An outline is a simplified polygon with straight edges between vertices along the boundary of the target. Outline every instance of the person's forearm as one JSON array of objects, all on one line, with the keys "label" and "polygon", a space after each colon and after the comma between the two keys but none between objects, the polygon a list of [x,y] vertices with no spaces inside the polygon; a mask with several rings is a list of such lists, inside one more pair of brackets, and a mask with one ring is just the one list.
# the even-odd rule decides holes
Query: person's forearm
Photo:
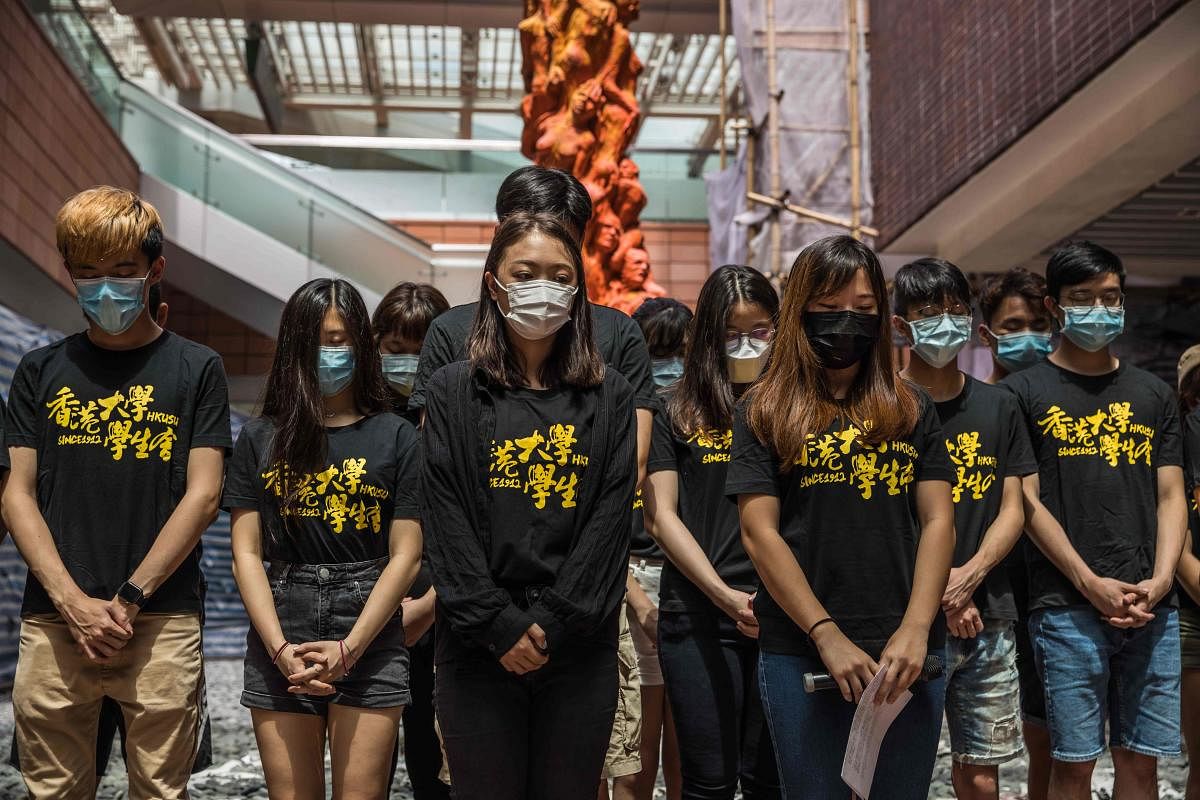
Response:
[{"label": "person's forearm", "polygon": [[1094,573],[1074,548],[1061,525],[1041,502],[1035,487],[1031,489],[1027,479],[1023,483],[1024,506],[1026,519],[1025,526],[1035,544],[1039,549],[1072,584],[1077,590],[1081,590]]},{"label": "person's forearm", "polygon": [[626,584],[627,600],[628,604],[639,617],[644,616],[654,610],[655,606],[649,596],[641,586],[631,572],[627,576]]},{"label": "person's forearm", "polygon": [[[774,497],[752,496],[749,500],[739,498],[743,544],[765,587],[773,599],[802,631],[808,632],[815,623],[830,615],[812,590],[810,583],[792,551],[778,531],[778,501]],[[762,511],[762,504],[774,504],[774,514]]]},{"label": "person's forearm", "polygon": [[14,543],[31,573],[46,591],[53,604],[60,608],[69,599],[83,593],[65,567],[52,536],[41,514],[35,498],[10,486],[3,497],[3,517],[12,534]]},{"label": "person's forearm", "polygon": [[948,513],[940,513],[929,516],[923,522],[916,560],[912,590],[902,624],[909,625],[919,625],[928,630],[940,609],[953,557],[955,538],[952,507]]},{"label": "person's forearm", "polygon": [[967,563],[978,572],[981,580],[1001,563],[1008,555],[1021,537],[1024,520],[1024,515],[1019,501],[1010,507],[1002,507],[1000,512],[986,532],[978,550]]},{"label": "person's forearm", "polygon": [[345,640],[355,659],[359,658],[399,608],[420,567],[420,545],[416,544],[415,550],[407,548],[393,555],[389,560],[372,590],[362,611]]},{"label": "person's forearm", "polygon": [[719,605],[724,595],[730,588],[720,577],[700,545],[677,515],[667,510],[657,512],[652,521],[648,520],[647,530],[671,561],[690,582],[698,588],[715,604]]},{"label": "person's forearm", "polygon": [[218,510],[218,499],[215,492],[197,489],[186,493],[159,533],[150,549],[128,579],[149,597],[166,582],[184,560],[195,548],[204,532],[216,518]]},{"label": "person's forearm", "polygon": [[235,550],[233,554],[233,572],[243,604],[253,626],[265,648],[273,654],[282,646],[285,640],[274,603],[270,585],[260,554],[247,552],[243,553]]},{"label": "person's forearm", "polygon": [[1178,480],[1160,481],[1159,499],[1157,511],[1157,528],[1155,561],[1153,575],[1155,580],[1169,584],[1175,574],[1177,565],[1182,553],[1187,531],[1187,519],[1186,494],[1184,490],[1182,472],[1179,470]]}]

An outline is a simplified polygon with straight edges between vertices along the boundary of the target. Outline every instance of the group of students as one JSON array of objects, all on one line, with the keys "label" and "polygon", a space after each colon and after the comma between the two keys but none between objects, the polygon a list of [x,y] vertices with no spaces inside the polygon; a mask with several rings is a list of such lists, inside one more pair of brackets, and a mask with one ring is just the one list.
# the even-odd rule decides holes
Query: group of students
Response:
[{"label": "group of students", "polygon": [[[223,506],[231,512],[234,574],[250,619],[243,690],[272,798],[324,797],[327,746],[335,798],[385,797],[403,744],[416,798],[573,800],[605,796],[650,798],[661,758],[671,798],[844,798],[840,773],[857,701],[880,673],[876,703],[911,696],[884,739],[871,798],[925,798],[946,718],[959,798],[998,797],[998,765],[1029,749],[1029,797],[1088,798],[1095,759],[1111,745],[1118,798],[1155,798],[1157,759],[1179,754],[1181,723],[1195,759],[1200,748],[1200,549],[1192,540],[1200,464],[1200,346],[1180,360],[1179,392],[1111,353],[1124,325],[1124,270],[1117,256],[1090,242],[1065,245],[1049,259],[1045,280],[1019,268],[989,282],[978,297],[954,264],[925,258],[900,268],[890,292],[876,254],[850,236],[823,238],[800,252],[781,296],[749,266],[721,266],[706,279],[694,308],[654,298],[631,317],[587,301],[580,244],[592,211],[586,190],[567,173],[527,166],[504,180],[477,303],[452,308],[433,287],[401,283],[371,315],[352,284],[331,278],[308,281],[285,304],[261,411],[232,442],[225,374],[216,353],[160,328],[149,294],[163,278],[162,225],[155,209],[129,192],[101,186],[71,198],[57,216],[57,242],[89,329],[24,356],[14,375],[5,422],[3,518],[29,568],[13,697],[20,767],[31,798],[94,796],[98,723],[106,703],[120,711],[131,798],[183,797],[197,749],[203,699],[201,534]],[[994,373],[983,382],[960,371],[957,356],[975,334],[993,352]],[[1188,798],[1200,797],[1200,770],[1192,770]],[[806,690],[822,674],[834,690]]]}]

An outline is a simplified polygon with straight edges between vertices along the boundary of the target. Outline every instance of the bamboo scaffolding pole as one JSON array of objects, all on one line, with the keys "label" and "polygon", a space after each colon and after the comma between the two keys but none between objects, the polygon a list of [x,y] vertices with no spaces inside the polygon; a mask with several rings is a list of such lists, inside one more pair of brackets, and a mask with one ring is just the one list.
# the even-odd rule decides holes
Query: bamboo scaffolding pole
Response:
[{"label": "bamboo scaffolding pole", "polygon": [[859,240],[864,232],[861,223],[861,138],[859,96],[859,63],[858,0],[846,0],[848,51],[847,69],[849,122],[851,201],[851,220],[850,234]]},{"label": "bamboo scaffolding pole", "polygon": [[[770,196],[782,203],[781,162],[780,145],[780,96],[777,72],[777,55],[775,21],[775,0],[766,0],[765,7],[766,15],[767,73],[769,101],[768,112],[769,184]],[[771,230],[770,277],[782,277],[782,219],[777,212],[771,222]]]},{"label": "bamboo scaffolding pole", "polygon": [[[785,210],[800,216],[808,218],[828,224],[853,230],[855,226],[854,221],[820,212],[780,200],[752,191],[747,191],[747,199],[751,202],[769,206],[781,210]],[[871,236],[879,236],[876,228],[859,224],[858,229],[861,233]]]}]

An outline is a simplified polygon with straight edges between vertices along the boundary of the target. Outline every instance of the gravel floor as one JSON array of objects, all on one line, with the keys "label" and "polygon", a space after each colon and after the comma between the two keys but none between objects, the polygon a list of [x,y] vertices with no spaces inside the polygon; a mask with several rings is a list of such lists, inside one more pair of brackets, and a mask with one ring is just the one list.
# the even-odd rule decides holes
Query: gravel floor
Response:
[{"label": "gravel floor", "polygon": [[[240,660],[208,660],[207,680],[213,729],[214,767],[194,776],[190,788],[191,797],[197,800],[229,800],[239,798],[267,796],[250,722],[249,712],[238,703],[242,679]],[[1160,796],[1165,800],[1183,800],[1182,790],[1187,772],[1186,763],[1179,759],[1160,764]],[[126,797],[124,768],[117,754],[110,764],[108,774],[101,785],[98,797],[104,800],[115,800]],[[950,760],[948,742],[944,740],[929,797],[938,799],[954,797],[949,780]],[[1023,762],[1019,760],[1001,767],[1002,800],[1023,797]],[[24,793],[18,772],[5,765],[0,767],[0,799],[20,798]],[[1112,778],[1111,762],[1105,757],[1097,767],[1093,794],[1099,800],[1111,798]],[[12,709],[10,699],[6,694],[0,700],[0,752],[6,752],[12,733]],[[412,800],[402,762],[391,800]],[[655,797],[664,797],[660,789]]]}]

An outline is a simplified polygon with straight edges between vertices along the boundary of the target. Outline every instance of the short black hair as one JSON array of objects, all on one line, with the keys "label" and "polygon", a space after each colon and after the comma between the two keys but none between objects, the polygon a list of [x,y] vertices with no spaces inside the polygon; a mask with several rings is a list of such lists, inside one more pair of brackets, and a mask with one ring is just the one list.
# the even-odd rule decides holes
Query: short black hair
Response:
[{"label": "short black hair", "polygon": [[646,341],[651,358],[668,358],[683,355],[687,330],[693,318],[693,311],[678,300],[664,297],[652,297],[646,299],[632,315],[632,319],[638,324]]},{"label": "short black hair", "polygon": [[495,208],[498,221],[502,223],[514,213],[523,212],[530,214],[548,214],[559,217],[580,241],[593,212],[592,201],[585,187],[575,177],[564,171],[533,165],[529,165],[518,169],[508,175],[500,186],[496,199]]},{"label": "short black hair", "polygon": [[1012,268],[1002,275],[992,277],[985,284],[980,294],[978,305],[982,322],[990,326],[994,317],[1004,300],[1008,297],[1013,296],[1022,298],[1041,313],[1045,313],[1043,299],[1046,295],[1046,282],[1043,277],[1018,266]]},{"label": "short black hair", "polygon": [[972,297],[969,282],[961,270],[951,262],[936,258],[922,258],[900,267],[894,279],[893,298],[894,313],[903,318],[911,307],[943,302],[948,297],[956,298],[970,309]]},{"label": "short black hair", "polygon": [[1118,275],[1122,292],[1125,286],[1126,271],[1119,257],[1111,251],[1096,243],[1084,240],[1065,243],[1051,254],[1046,270],[1047,293],[1057,301],[1063,288],[1084,283],[1106,273]]},{"label": "short black hair", "polygon": [[158,310],[162,303],[161,280],[149,286],[148,295],[148,300],[147,304],[151,318],[157,318]]}]

